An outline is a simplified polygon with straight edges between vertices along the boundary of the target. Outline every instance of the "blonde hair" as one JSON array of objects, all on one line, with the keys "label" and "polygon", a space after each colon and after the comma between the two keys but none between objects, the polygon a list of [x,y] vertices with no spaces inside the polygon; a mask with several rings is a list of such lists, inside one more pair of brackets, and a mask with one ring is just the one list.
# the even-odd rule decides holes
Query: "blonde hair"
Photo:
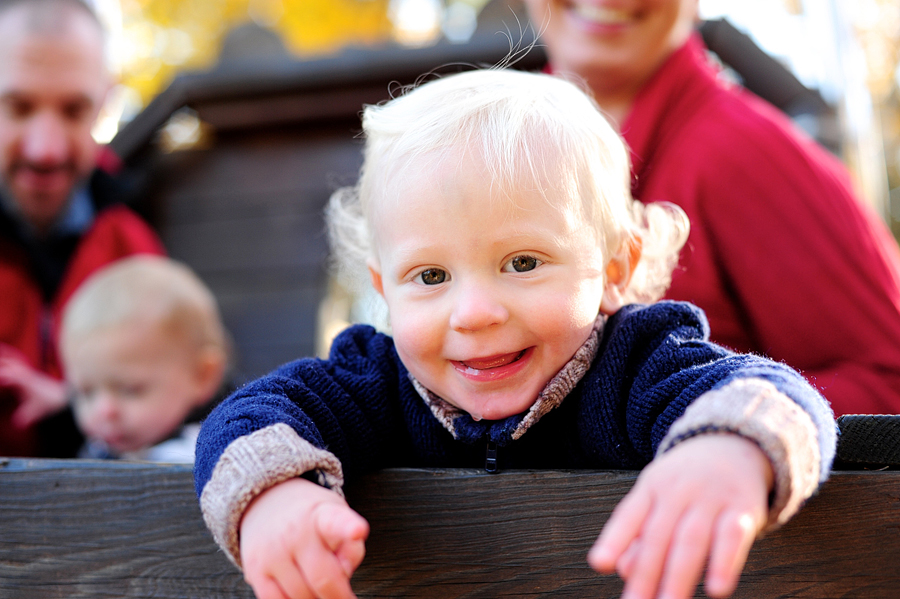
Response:
[{"label": "blonde hair", "polygon": [[621,257],[635,242],[642,247],[641,258],[623,294],[627,302],[651,302],[661,298],[671,281],[671,274],[689,232],[688,218],[679,207],[669,204],[642,204],[632,199],[630,192],[630,167],[626,147],[593,100],[576,85],[558,77],[499,68],[470,71],[440,78],[411,88],[388,103],[364,108],[362,123],[366,140],[364,160],[357,185],[336,190],[326,209],[333,264],[345,284],[358,293],[367,277],[366,262],[373,254],[373,239],[369,224],[377,203],[384,200],[392,186],[421,167],[423,158],[459,156],[459,150],[477,153],[491,176],[491,186],[507,193],[529,185],[561,210],[576,208],[593,227],[606,259]]},{"label": "blonde hair", "polygon": [[229,353],[229,342],[215,299],[204,283],[186,266],[168,258],[150,255],[136,255],[118,260],[90,276],[78,289],[66,305],[63,316],[60,341],[65,345],[80,337],[106,328],[139,322],[144,322],[160,326],[168,333],[181,337],[192,349],[215,348],[221,351],[226,359]]}]

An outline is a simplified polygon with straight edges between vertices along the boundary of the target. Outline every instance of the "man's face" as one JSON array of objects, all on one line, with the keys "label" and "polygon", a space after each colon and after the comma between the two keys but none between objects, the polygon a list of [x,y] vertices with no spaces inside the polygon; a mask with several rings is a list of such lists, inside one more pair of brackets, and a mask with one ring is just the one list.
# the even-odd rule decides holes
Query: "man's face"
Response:
[{"label": "man's face", "polygon": [[36,31],[28,26],[26,10],[16,7],[0,15],[0,174],[4,186],[10,193],[25,218],[41,231],[46,231],[59,215],[76,184],[88,176],[96,164],[97,147],[90,132],[108,89],[108,80],[104,65],[102,35],[96,24],[86,15],[72,12],[70,24],[63,30],[50,32]]}]

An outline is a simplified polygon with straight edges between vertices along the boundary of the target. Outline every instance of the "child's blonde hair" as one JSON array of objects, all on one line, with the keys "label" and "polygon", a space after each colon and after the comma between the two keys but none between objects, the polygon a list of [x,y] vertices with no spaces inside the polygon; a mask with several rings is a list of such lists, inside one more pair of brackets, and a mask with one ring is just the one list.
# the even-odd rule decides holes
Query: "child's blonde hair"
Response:
[{"label": "child's blonde hair", "polygon": [[226,360],[230,352],[227,334],[221,320],[217,304],[211,292],[193,271],[184,265],[168,258],[150,255],[136,255],[118,260],[92,275],[81,285],[66,305],[62,321],[61,342],[64,345],[85,335],[107,328],[144,322],[162,327],[166,333],[177,336],[195,350],[210,348],[219,350]]},{"label": "child's blonde hair", "polygon": [[459,159],[461,150],[482,160],[491,177],[491,187],[508,194],[527,185],[561,210],[576,209],[592,224],[606,260],[620,255],[634,243],[641,244],[641,258],[624,293],[626,302],[653,302],[663,296],[690,227],[682,209],[670,204],[642,204],[633,200],[630,193],[630,168],[626,147],[590,97],[574,84],[554,76],[504,69],[485,69],[466,72],[429,81],[384,104],[365,108],[362,121],[366,141],[364,161],[357,185],[337,190],[332,196],[326,211],[334,263],[342,279],[355,291],[360,292],[360,283],[367,280],[366,263],[372,256],[373,233],[368,226],[375,204],[399,183],[435,158]]}]

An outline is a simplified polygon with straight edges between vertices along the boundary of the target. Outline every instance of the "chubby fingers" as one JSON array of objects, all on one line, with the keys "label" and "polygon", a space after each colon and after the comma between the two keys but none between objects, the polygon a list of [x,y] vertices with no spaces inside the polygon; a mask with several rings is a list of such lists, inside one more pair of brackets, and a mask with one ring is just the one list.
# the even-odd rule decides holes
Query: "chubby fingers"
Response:
[{"label": "chubby fingers", "polygon": [[748,555],[761,526],[761,522],[747,512],[728,510],[721,515],[716,525],[714,541],[711,552],[705,586],[706,594],[711,597],[726,597],[731,595],[735,590]]},{"label": "chubby fingers", "polygon": [[247,582],[252,586],[256,599],[316,599],[295,565],[291,563],[291,566],[282,568],[274,568],[270,574],[261,578],[256,578],[251,582],[248,578]]},{"label": "chubby fingers", "polygon": [[290,599],[352,599],[356,597],[350,585],[350,577],[362,558],[361,554],[356,564],[339,554],[339,550],[346,545],[355,547],[352,556],[359,552],[364,553],[364,542],[368,532],[368,523],[354,511],[341,502],[324,502],[315,506],[311,514],[315,541],[298,546],[294,555],[293,571],[287,572],[287,576],[276,576],[279,586]]},{"label": "chubby fingers", "polygon": [[614,562],[616,571],[627,582],[623,596],[630,599],[642,598],[686,599],[693,596],[709,555],[709,565],[706,580],[707,596],[721,598],[730,596],[736,588],[744,565],[760,527],[760,521],[747,511],[725,509],[714,518],[706,511],[711,506],[695,505],[680,513],[652,508],[646,516],[646,523]]},{"label": "chubby fingers", "polygon": [[[712,521],[702,510],[693,510],[686,506],[682,509],[653,500],[650,493],[639,493],[647,499],[627,504],[619,504],[627,509],[613,515],[595,546],[610,551],[608,555],[596,555],[592,549],[589,559],[616,557],[613,562],[616,571],[626,582],[623,598],[634,599],[650,599],[655,598],[678,599],[691,597],[698,582],[709,550]],[[609,562],[601,563],[603,559],[598,559],[598,565],[604,565],[603,571],[611,571]]]},{"label": "chubby fingers", "polygon": [[587,558],[590,566],[599,572],[606,573],[615,572],[620,566],[620,559],[626,551],[639,536],[645,520],[652,504],[649,495],[630,493],[617,505],[602,531],[599,537],[590,550]]},{"label": "chubby fingers", "polygon": [[337,558],[347,577],[351,576],[361,563],[365,555],[365,542],[369,533],[369,524],[363,517],[348,507],[330,504],[319,506],[316,523],[317,530],[323,542]]},{"label": "chubby fingers", "polygon": [[714,522],[702,509],[695,509],[686,510],[675,526],[667,551],[663,557],[665,561],[660,588],[659,596],[666,598],[688,598],[693,596],[709,553]]},{"label": "chubby fingers", "polygon": [[260,494],[246,509],[240,525],[240,552],[245,577],[259,599],[354,599],[349,578],[364,554],[364,544],[369,524],[335,493],[303,479],[297,478],[279,483]]}]

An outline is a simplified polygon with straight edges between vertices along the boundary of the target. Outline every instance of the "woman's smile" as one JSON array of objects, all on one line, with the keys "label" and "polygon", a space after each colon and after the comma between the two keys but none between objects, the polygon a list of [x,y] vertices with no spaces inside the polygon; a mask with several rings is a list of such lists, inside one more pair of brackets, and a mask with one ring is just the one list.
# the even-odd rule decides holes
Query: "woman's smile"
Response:
[{"label": "woman's smile", "polygon": [[591,23],[602,26],[609,26],[622,25],[632,21],[634,17],[632,13],[623,9],[605,6],[599,6],[591,4],[579,2],[573,2],[570,6],[570,10],[582,20]]}]

